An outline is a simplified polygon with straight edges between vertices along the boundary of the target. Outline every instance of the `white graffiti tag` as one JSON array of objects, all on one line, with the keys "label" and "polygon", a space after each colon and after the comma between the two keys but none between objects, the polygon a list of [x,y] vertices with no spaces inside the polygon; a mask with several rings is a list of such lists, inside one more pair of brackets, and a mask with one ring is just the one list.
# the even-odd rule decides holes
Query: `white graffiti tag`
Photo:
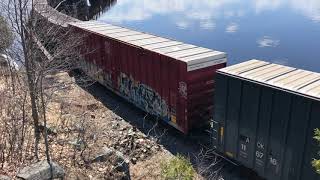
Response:
[{"label": "white graffiti tag", "polygon": [[179,82],[179,92],[182,97],[187,98],[187,84],[184,82]]}]

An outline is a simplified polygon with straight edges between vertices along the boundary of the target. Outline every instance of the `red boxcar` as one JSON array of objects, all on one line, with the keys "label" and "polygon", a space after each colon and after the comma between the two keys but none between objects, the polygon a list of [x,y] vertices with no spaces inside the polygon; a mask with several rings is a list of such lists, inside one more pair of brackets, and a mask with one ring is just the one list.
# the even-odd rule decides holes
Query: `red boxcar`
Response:
[{"label": "red boxcar", "polygon": [[146,112],[162,119],[186,134],[192,128],[201,125],[209,120],[212,113],[213,106],[214,84],[214,77],[216,70],[226,66],[226,53],[215,51],[152,35],[127,29],[122,27],[101,23],[94,21],[88,21],[86,22],[71,23],[80,33],[86,34],[85,39],[85,45],[83,53],[84,59],[81,63],[81,69],[94,79]]}]

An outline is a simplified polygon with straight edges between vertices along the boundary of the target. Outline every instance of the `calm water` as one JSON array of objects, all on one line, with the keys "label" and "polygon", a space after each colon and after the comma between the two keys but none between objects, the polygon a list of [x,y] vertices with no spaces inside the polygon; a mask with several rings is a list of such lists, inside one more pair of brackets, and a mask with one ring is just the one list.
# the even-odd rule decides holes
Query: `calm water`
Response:
[{"label": "calm water", "polygon": [[228,63],[233,64],[237,63],[250,59],[255,58],[315,71],[320,72],[320,0],[120,0],[112,2],[110,6],[97,9],[107,9],[109,10],[91,17],[100,21],[111,23],[146,32],[213,49],[227,52],[229,56]]}]

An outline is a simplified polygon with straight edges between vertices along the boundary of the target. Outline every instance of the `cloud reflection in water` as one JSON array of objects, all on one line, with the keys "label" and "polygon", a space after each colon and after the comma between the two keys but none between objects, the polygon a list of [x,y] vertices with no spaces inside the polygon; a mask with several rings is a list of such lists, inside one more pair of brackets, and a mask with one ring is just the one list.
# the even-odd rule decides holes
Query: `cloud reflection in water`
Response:
[{"label": "cloud reflection in water", "polygon": [[238,24],[234,23],[229,24],[226,28],[226,32],[229,33],[233,33],[237,32],[239,28]]},{"label": "cloud reflection in water", "polygon": [[[152,18],[157,15],[165,15],[173,18],[167,19],[170,21],[178,21],[173,23],[178,27],[183,29],[191,27],[195,27],[203,29],[214,29],[216,26],[216,19],[226,19],[232,17],[240,18],[253,12],[256,14],[260,14],[267,11],[273,11],[282,8],[289,8],[303,15],[312,21],[320,23],[320,0],[250,0],[246,1],[238,0],[174,0],[121,0],[117,2],[116,6],[99,19],[102,20],[122,24],[120,23],[135,21],[144,21]],[[233,33],[237,31],[238,25],[229,25],[225,28],[226,32]]]},{"label": "cloud reflection in water", "polygon": [[266,36],[262,37],[263,38],[257,40],[257,42],[260,48],[261,47],[276,47],[280,44],[280,40],[272,39],[274,38],[267,36]]}]

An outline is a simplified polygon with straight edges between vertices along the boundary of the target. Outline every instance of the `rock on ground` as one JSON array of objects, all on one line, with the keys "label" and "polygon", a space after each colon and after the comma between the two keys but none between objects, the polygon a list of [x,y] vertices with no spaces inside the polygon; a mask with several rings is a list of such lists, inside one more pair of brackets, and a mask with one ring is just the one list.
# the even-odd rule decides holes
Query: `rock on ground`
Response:
[{"label": "rock on ground", "polygon": [[1,175],[0,176],[0,180],[11,180],[11,178],[7,176]]},{"label": "rock on ground", "polygon": [[91,159],[91,163],[99,162],[103,162],[107,161],[114,152],[115,151],[111,149],[106,147],[103,147],[99,153],[97,153],[93,159],[92,161]]},{"label": "rock on ground", "polygon": [[[17,178],[27,180],[48,180],[51,178],[51,174],[50,167],[47,161],[41,161],[37,163],[36,163],[24,168],[18,173]],[[53,179],[63,178],[65,174],[64,170],[58,165],[56,163],[52,162],[51,161],[52,167],[52,171]]]},{"label": "rock on ground", "polygon": [[123,175],[121,179],[130,179],[130,173],[129,164],[129,160],[120,152],[113,149],[107,147],[103,147],[99,153],[91,160],[91,163],[107,162],[114,167],[117,172],[121,172]]}]

